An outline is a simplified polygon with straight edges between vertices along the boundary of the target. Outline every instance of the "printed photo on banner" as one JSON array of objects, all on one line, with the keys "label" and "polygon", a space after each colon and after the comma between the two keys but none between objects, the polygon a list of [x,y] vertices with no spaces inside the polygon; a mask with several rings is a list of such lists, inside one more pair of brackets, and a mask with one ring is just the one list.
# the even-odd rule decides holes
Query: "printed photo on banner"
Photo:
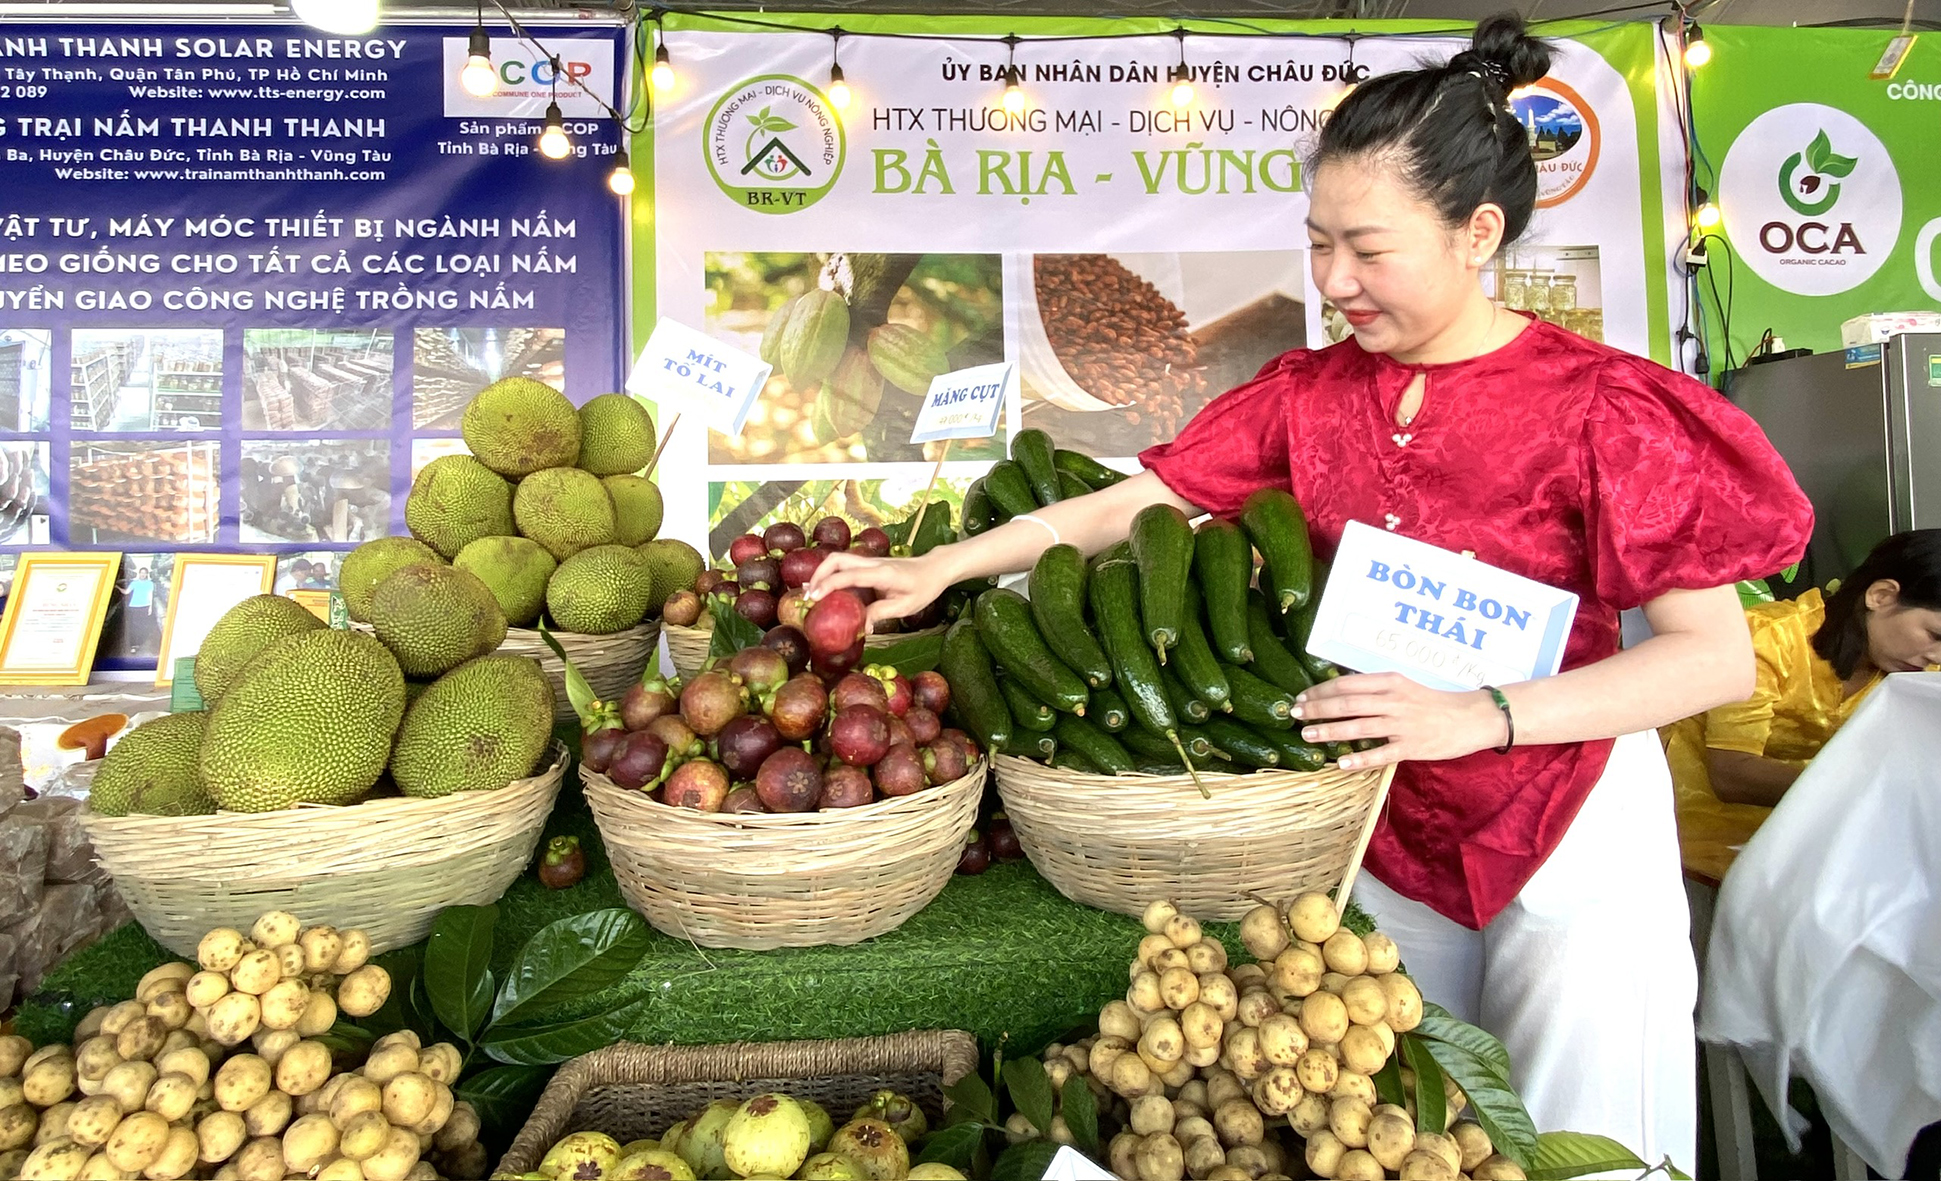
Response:
[{"label": "printed photo on banner", "polygon": [[[1604,340],[1604,288],[1600,249],[1597,245],[1551,245],[1520,242],[1498,253],[1481,274],[1484,290],[1500,308],[1527,313],[1602,344]],[[1331,301],[1322,302],[1323,331],[1326,344],[1337,344],[1352,335],[1352,328]]]},{"label": "printed photo on banner", "polygon": [[384,440],[290,440],[246,440],[242,445],[240,480],[240,539],[246,543],[279,541],[357,543],[387,534],[390,516],[390,443]]},{"label": "printed photo on banner", "polygon": [[315,591],[326,592],[336,589],[338,571],[345,556],[345,551],[313,550],[278,554],[273,592],[281,594],[291,594],[301,591]]},{"label": "printed photo on banner", "polygon": [[412,392],[414,428],[425,430],[458,430],[465,405],[484,387],[507,376],[531,378],[565,390],[566,335],[563,329],[523,327],[493,328],[418,328],[413,332]]},{"label": "printed photo on banner", "polygon": [[[775,370],[738,439],[713,433],[708,456],[716,464],[922,461],[928,452],[909,440],[931,379],[943,372],[1003,361],[1004,352],[1002,259],[996,254],[708,253],[705,262],[705,329],[710,336],[769,361]],[[1000,458],[1005,452],[1002,432],[989,442],[962,441],[951,450],[956,459]]]},{"label": "printed photo on banner", "polygon": [[[718,481],[709,483],[709,551],[716,558],[724,556],[734,538],[785,520],[799,525],[807,532],[822,517],[835,516],[847,521],[855,533],[870,527],[887,528],[912,516],[928,482],[929,468],[912,468],[909,474],[888,478],[743,481]],[[975,476],[939,478],[931,492],[931,503],[947,505],[953,525],[962,522],[962,497]],[[934,510],[926,509],[927,519]]]},{"label": "printed photo on banner", "polygon": [[244,331],[243,429],[249,431],[330,430],[387,430],[392,418],[393,333],[387,329],[325,330],[290,329],[252,329]]},{"label": "printed photo on banner", "polygon": [[69,543],[88,546],[125,542],[209,543],[216,540],[220,505],[221,445],[213,440],[102,442],[76,439],[69,449],[67,532]]},{"label": "printed photo on banner", "polygon": [[76,329],[71,338],[70,428],[75,431],[118,432],[219,430],[222,424],[223,332],[216,328],[180,328],[172,329]]},{"label": "printed photo on banner", "polygon": [[1305,251],[1241,253],[1041,254],[1025,259],[1031,281],[1024,292],[1021,347],[1024,426],[1045,429],[1059,445],[1098,456],[1127,456],[1173,437],[1212,397],[1252,378],[1263,364],[1286,351],[1306,346],[1305,281],[1307,261]]},{"label": "printed photo on banner", "polygon": [[42,433],[49,430],[52,332],[47,330],[0,327],[0,432]]},{"label": "printed photo on banner", "polygon": [[50,539],[49,502],[49,444],[32,442],[0,443],[0,545],[47,544]]},{"label": "printed photo on banner", "polygon": [[124,552],[109,604],[98,654],[104,660],[111,660],[120,668],[152,668],[158,658],[173,587],[177,554],[166,552]]}]

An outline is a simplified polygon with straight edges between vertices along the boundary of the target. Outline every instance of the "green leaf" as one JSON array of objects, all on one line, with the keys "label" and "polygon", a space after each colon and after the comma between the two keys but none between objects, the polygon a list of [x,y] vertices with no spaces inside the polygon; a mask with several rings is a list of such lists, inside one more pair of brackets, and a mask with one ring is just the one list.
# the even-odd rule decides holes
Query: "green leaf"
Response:
[{"label": "green leaf", "polygon": [[1042,1062],[1030,1057],[1021,1057],[1006,1062],[1003,1066],[1003,1077],[1007,1091],[1015,1108],[1024,1115],[1041,1134],[1049,1131],[1055,1111],[1051,1084]]},{"label": "green leaf", "polygon": [[1824,164],[1832,154],[1830,138],[1822,128],[1811,142],[1806,152],[1806,160],[1810,168],[1816,173],[1825,172]]},{"label": "green leaf", "polygon": [[1476,1119],[1497,1149],[1527,1171],[1536,1146],[1537,1133],[1527,1111],[1508,1083],[1487,1064],[1470,1052],[1451,1042],[1423,1038],[1421,1043],[1445,1073],[1454,1079],[1467,1096]]},{"label": "green leaf", "polygon": [[565,666],[565,682],[569,701],[583,725],[591,724],[593,715],[593,708],[599,701],[598,695],[568,658],[566,652],[541,619],[538,629],[543,640]]},{"label": "green leaf", "polygon": [[915,1163],[943,1163],[968,1174],[973,1156],[986,1131],[985,1125],[975,1120],[950,1125],[933,1133],[926,1138]]},{"label": "green leaf", "polygon": [[1508,1052],[1501,1042],[1488,1032],[1459,1020],[1437,1004],[1424,1002],[1424,1017],[1412,1032],[1418,1036],[1454,1044],[1481,1060],[1502,1080],[1507,1082],[1512,1071]]},{"label": "green leaf", "polygon": [[618,983],[644,956],[650,941],[646,925],[630,910],[611,908],[563,918],[541,929],[527,942],[501,988],[492,1012],[493,1022],[510,1022],[528,1014],[562,1006],[592,996]]},{"label": "green leaf", "polygon": [[1762,580],[1746,580],[1735,584],[1741,608],[1774,601],[1774,597],[1767,583]]},{"label": "green leaf", "polygon": [[1447,1096],[1443,1083],[1443,1073],[1423,1041],[1410,1034],[1403,1034],[1398,1039],[1402,1053],[1410,1069],[1415,1072],[1415,1091],[1417,1132],[1444,1133],[1448,1124]]},{"label": "green leaf", "polygon": [[411,1027],[422,1038],[428,1038],[435,1032],[427,1023],[422,1026],[414,1023],[410,1000],[413,987],[418,981],[421,970],[420,949],[415,945],[397,949],[372,958],[372,962],[385,969],[391,978],[392,987],[386,1002],[377,1012],[362,1019],[363,1027],[379,1037]]},{"label": "green leaf", "polygon": [[745,648],[758,646],[763,638],[762,629],[738,613],[730,602],[720,599],[711,599],[710,612],[715,624],[710,642],[709,655],[724,660]]},{"label": "green leaf", "polygon": [[998,1123],[995,1099],[989,1086],[977,1072],[973,1071],[944,1089],[942,1093],[950,1106],[952,1120],[956,1119],[959,1112],[968,1112],[968,1117],[987,1124]]},{"label": "green leaf", "polygon": [[1061,1090],[1059,1112],[1072,1134],[1076,1147],[1088,1155],[1097,1156],[1099,1152],[1097,1105],[1096,1098],[1081,1076],[1074,1072],[1067,1079]]},{"label": "green leaf", "polygon": [[336,1053],[365,1056],[376,1036],[369,1030],[339,1019],[330,1029],[319,1035],[313,1035],[313,1040],[317,1040]]},{"label": "green leaf", "polygon": [[1785,582],[1789,584],[1793,582],[1797,576],[1799,569],[1800,563],[1796,562],[1780,572],[1779,577]]},{"label": "green leaf", "polygon": [[1406,1094],[1401,1075],[1399,1056],[1391,1055],[1381,1068],[1372,1078],[1380,1102],[1402,1106],[1406,1105]]},{"label": "green leaf", "polygon": [[553,1072],[552,1066],[502,1065],[486,1068],[461,1081],[454,1089],[457,1097],[470,1102],[479,1114],[482,1125],[489,1129],[509,1129],[518,1127],[530,1114]]},{"label": "green leaf", "polygon": [[935,669],[940,658],[943,644],[943,634],[929,634],[895,641],[882,647],[869,650],[866,654],[866,663],[892,666],[905,677],[913,677],[916,673]]},{"label": "green leaf", "polygon": [[487,1054],[499,1062],[528,1065],[555,1063],[579,1056],[621,1040],[651,1005],[659,1000],[658,994],[649,994],[615,1010],[543,1025],[493,1025],[486,1032],[482,1044]]},{"label": "green leaf", "polygon": [[1594,1173],[1641,1172],[1648,1167],[1637,1155],[1614,1140],[1600,1135],[1563,1131],[1541,1133],[1527,1172],[1530,1181],[1560,1181]]},{"label": "green leaf", "polygon": [[489,1016],[492,1002],[493,981],[489,968],[497,910],[495,905],[448,907],[438,915],[426,945],[423,976],[425,991],[435,1015],[449,1029],[469,1043]]},{"label": "green leaf", "polygon": [[991,1172],[991,1181],[1040,1181],[1060,1146],[1047,1139],[1031,1139],[1012,1146],[1000,1155]]},{"label": "green leaf", "polygon": [[1838,177],[1845,177],[1851,174],[1858,162],[1856,158],[1847,157],[1830,153],[1823,162],[1820,171],[1827,175]]}]

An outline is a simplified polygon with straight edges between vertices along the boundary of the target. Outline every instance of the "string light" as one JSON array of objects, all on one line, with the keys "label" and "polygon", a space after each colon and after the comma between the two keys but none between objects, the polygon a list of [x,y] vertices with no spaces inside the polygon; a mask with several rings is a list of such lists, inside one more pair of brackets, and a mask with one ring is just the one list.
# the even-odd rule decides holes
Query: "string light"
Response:
[{"label": "string light", "polygon": [[1697,69],[1703,67],[1711,60],[1713,52],[1711,46],[1706,42],[1702,28],[1694,21],[1689,28],[1683,57],[1687,68]]},{"label": "string light", "polygon": [[1722,224],[1722,211],[1703,188],[1697,190],[1698,205],[1694,215],[1694,224],[1702,231],[1712,231]]},{"label": "string light", "polygon": [[846,110],[850,104],[851,93],[838,58],[842,29],[832,29],[832,63],[828,96],[833,106],[839,111]]},{"label": "string light", "polygon": [[665,41],[665,33],[657,14],[655,19],[658,36],[653,65],[651,71],[651,79],[654,89],[664,93],[672,90],[676,82],[676,77]]},{"label": "string light", "polygon": [[550,103],[546,111],[544,128],[538,142],[540,153],[551,159],[562,159],[572,153],[572,144],[564,129],[561,110],[556,100]]},{"label": "string light", "polygon": [[1018,70],[1015,64],[1015,50],[1019,39],[1012,33],[1003,38],[1008,47],[1008,54],[1002,103],[1007,112],[1014,115],[1022,113],[1026,105],[1026,98],[1018,83]]},{"label": "string light", "polygon": [[370,33],[378,25],[380,17],[379,0],[292,0],[291,11],[303,22],[321,31],[344,36],[352,36]]},{"label": "string light", "polygon": [[627,152],[622,148],[616,154],[614,165],[608,176],[607,185],[614,194],[623,197],[631,195],[635,188],[635,177],[631,171]]},{"label": "string light", "polygon": [[467,62],[460,72],[461,85],[468,94],[478,98],[486,98],[495,93],[498,83],[498,77],[492,65],[489,34],[483,25],[481,12],[480,22],[470,34]]},{"label": "string light", "polygon": [[1190,106],[1195,98],[1185,57],[1186,32],[1182,27],[1175,31],[1179,44],[1179,64],[1173,72],[1176,81],[1170,92],[1170,99],[1175,108],[1183,109]]}]

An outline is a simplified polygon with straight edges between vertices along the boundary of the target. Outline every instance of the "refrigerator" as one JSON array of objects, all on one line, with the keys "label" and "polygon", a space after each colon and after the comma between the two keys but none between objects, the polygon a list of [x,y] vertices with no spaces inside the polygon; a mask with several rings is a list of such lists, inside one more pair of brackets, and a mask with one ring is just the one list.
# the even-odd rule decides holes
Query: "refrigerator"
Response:
[{"label": "refrigerator", "polygon": [[1789,586],[1770,579],[1774,591],[1783,596],[1847,576],[1880,539],[1907,529],[1941,527],[1941,333],[1899,335],[1880,345],[1755,364],[1735,373],[1727,395],[1756,420],[1788,464],[1816,510],[1816,526],[1799,577]]}]

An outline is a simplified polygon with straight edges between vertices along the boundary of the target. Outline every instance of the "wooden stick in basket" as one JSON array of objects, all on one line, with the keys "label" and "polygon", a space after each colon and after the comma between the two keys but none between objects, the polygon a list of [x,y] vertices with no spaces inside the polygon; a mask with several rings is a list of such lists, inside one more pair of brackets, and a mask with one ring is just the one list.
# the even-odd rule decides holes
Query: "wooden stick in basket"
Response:
[{"label": "wooden stick in basket", "polygon": [[670,421],[666,429],[662,434],[659,444],[643,474],[643,478],[652,478],[659,460],[682,416],[677,412]]},{"label": "wooden stick in basket", "polygon": [[942,468],[954,439],[946,438],[915,512],[911,518],[911,536],[906,539],[906,549],[914,540],[915,532],[922,524],[924,512],[931,497]]},{"label": "wooden stick in basket", "polygon": [[1398,764],[1389,764],[1384,768],[1375,797],[1360,832],[1354,852],[1347,866],[1335,895],[1335,903],[1338,915],[1345,912],[1351,890],[1361,868],[1365,853],[1384,808],[1387,795]]}]

